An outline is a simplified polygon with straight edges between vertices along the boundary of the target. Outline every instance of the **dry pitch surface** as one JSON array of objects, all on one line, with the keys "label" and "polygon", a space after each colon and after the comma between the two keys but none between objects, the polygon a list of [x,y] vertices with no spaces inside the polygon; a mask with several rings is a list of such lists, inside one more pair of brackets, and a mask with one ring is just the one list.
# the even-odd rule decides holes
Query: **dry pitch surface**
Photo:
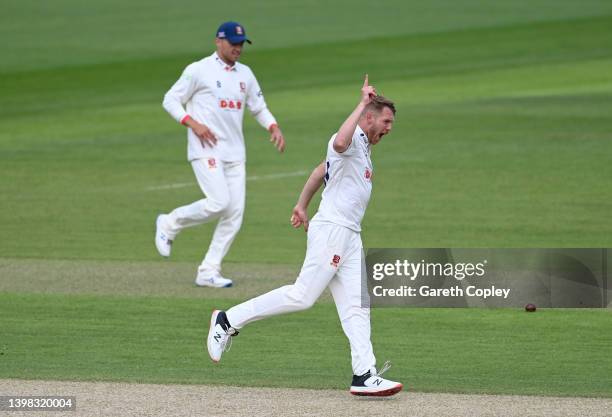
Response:
[{"label": "dry pitch surface", "polygon": [[[347,391],[335,390],[281,389],[193,385],[165,385],[47,381],[6,380],[0,380],[0,394],[5,395],[71,395],[77,398],[77,412],[35,412],[36,416],[70,417],[81,416],[274,416],[433,416],[522,416],[609,416],[612,409],[612,399],[515,396],[469,395],[403,392],[393,397],[381,399],[358,398],[350,395]],[[33,416],[32,412],[9,412],[10,416]]]}]

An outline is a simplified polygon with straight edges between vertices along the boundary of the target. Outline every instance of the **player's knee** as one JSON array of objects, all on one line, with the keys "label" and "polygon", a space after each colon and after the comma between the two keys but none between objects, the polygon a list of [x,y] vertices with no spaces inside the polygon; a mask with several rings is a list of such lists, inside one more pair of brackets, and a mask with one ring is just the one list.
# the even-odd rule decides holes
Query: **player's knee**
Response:
[{"label": "player's knee", "polygon": [[239,207],[231,204],[221,213],[221,218],[227,221],[230,221],[233,226],[238,229],[240,228],[242,224],[244,211],[244,206]]},{"label": "player's knee", "polygon": [[213,198],[209,197],[209,203],[208,208],[212,213],[219,214],[223,213],[227,211],[230,205],[230,200],[228,195],[224,195],[222,196],[216,196]]},{"label": "player's knee", "polygon": [[244,207],[242,206],[239,207],[235,206],[234,207],[230,207],[228,208],[229,214],[233,221],[235,223],[239,226],[242,224],[244,212]]},{"label": "player's knee", "polygon": [[301,300],[296,300],[294,301],[294,305],[300,310],[306,310],[311,308],[314,304],[315,300],[303,299],[299,299]]},{"label": "player's knee", "polygon": [[317,299],[305,298],[301,300],[301,305],[303,309],[307,309],[311,308],[314,304],[316,300]]},{"label": "player's knee", "polygon": [[314,304],[317,298],[314,298],[307,292],[305,288],[297,285],[292,285],[290,289],[287,294],[291,301],[294,306],[298,309],[303,310],[311,308]]}]

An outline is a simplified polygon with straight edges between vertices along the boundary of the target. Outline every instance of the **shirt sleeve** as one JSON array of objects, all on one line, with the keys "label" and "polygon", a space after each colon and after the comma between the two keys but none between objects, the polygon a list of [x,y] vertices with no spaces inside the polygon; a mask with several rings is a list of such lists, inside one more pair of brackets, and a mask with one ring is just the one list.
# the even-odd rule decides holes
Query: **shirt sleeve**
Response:
[{"label": "shirt sleeve", "polygon": [[260,125],[266,129],[269,129],[272,124],[277,124],[276,120],[267,107],[261,88],[253,73],[251,71],[251,79],[248,86],[246,102],[248,109]]},{"label": "shirt sleeve", "polygon": [[352,137],[351,142],[348,147],[344,152],[340,153],[336,151],[335,150],[333,145],[337,135],[337,133],[335,133],[330,140],[329,145],[330,150],[336,154],[342,157],[349,157],[355,154],[357,147],[355,143],[355,139],[356,138]]},{"label": "shirt sleeve", "polygon": [[177,122],[182,123],[188,114],[185,109],[186,104],[196,91],[197,83],[196,77],[195,64],[190,64],[183,72],[181,76],[165,95],[162,104],[164,108]]}]

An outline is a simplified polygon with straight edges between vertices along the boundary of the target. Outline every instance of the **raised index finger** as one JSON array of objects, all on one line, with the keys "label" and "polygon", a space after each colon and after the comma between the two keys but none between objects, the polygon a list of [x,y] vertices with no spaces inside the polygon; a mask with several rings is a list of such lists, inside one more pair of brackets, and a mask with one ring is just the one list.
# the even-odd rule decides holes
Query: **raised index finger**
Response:
[{"label": "raised index finger", "polygon": [[368,74],[365,74],[365,77],[363,86],[364,88],[368,86],[369,86],[368,79]]}]

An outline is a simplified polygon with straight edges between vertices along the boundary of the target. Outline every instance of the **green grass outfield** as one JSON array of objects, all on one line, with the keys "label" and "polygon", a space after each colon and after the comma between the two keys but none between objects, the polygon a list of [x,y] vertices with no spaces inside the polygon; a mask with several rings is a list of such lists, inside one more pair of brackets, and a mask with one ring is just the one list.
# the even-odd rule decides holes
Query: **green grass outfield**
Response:
[{"label": "green grass outfield", "polygon": [[[254,323],[233,340],[233,345],[220,364],[212,364],[203,345],[212,308],[226,308],[241,300],[290,281],[291,267],[270,267],[270,278],[257,278],[262,267],[243,264],[229,267],[238,284],[234,289],[198,290],[193,286],[189,264],[178,263],[160,268],[151,262],[55,261],[4,260],[0,267],[11,272],[12,280],[0,285],[0,323],[3,337],[0,343],[0,377],[47,379],[125,381],[147,383],[175,383],[324,388],[346,389],[351,380],[350,353],[329,294],[310,310]],[[394,365],[388,376],[405,383],[409,390],[441,392],[612,397],[611,381],[612,365],[609,356],[611,314],[609,310],[540,310],[533,314],[517,309],[383,309],[372,310],[373,341],[379,360],[391,359]],[[176,274],[171,281],[168,276],[170,270]],[[51,281],[41,271],[50,271]]]},{"label": "green grass outfield", "polygon": [[[374,150],[375,190],[364,224],[363,240],[368,247],[612,247],[612,48],[612,3],[605,1],[562,2],[549,0],[494,2],[479,0],[416,2],[312,2],[289,10],[283,2],[236,2],[233,16],[212,3],[192,2],[169,10],[165,3],[104,1],[92,6],[65,0],[48,5],[9,0],[0,17],[0,221],[0,377],[297,386],[345,387],[350,371],[347,346],[328,298],[311,311],[258,323],[241,335],[221,367],[212,368],[200,347],[203,321],[212,306],[224,307],[293,278],[304,255],[305,235],[288,227],[289,214],[308,172],[323,158],[327,140],[355,105],[364,72],[378,89],[398,103],[395,131]],[[391,375],[417,390],[611,396],[610,311],[552,310],[528,316],[516,310],[408,310],[374,310],[374,342],[379,357],[396,363]],[[227,18],[241,19],[254,41],[242,60],[253,68],[288,140],[287,152],[279,157],[268,143],[266,134],[247,114],[248,180],[246,221],[227,259],[229,273],[238,278],[238,288],[224,291],[197,291],[190,283],[214,229],[208,225],[185,231],[176,242],[171,262],[160,261],[152,243],[155,215],[201,197],[186,159],[185,132],[161,109],[161,98],[187,64],[211,52],[215,25]]]}]

